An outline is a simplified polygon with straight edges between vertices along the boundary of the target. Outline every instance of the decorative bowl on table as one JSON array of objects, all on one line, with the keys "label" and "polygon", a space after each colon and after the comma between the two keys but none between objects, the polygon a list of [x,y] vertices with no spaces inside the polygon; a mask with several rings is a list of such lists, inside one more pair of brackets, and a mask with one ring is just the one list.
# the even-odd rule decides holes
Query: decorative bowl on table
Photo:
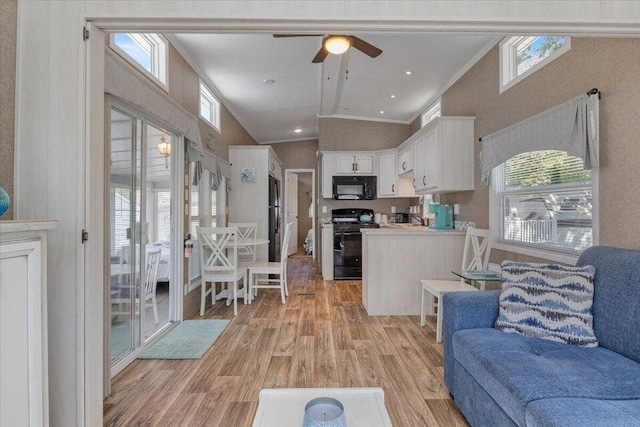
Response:
[{"label": "decorative bowl on table", "polygon": [[310,400],[306,405],[302,427],[346,427],[346,421],[344,413],[344,407],[338,400],[328,397],[321,397]]}]

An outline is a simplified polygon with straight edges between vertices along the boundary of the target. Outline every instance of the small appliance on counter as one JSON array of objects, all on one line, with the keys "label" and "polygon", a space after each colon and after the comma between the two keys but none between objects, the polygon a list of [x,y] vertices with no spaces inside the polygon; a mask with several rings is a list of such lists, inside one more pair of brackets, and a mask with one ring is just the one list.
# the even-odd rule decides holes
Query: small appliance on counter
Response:
[{"label": "small appliance on counter", "polygon": [[453,217],[453,205],[429,204],[429,213],[435,214],[435,218],[432,223],[429,227],[432,229],[452,229],[454,224]]},{"label": "small appliance on counter", "polygon": [[411,219],[409,213],[396,213],[395,216],[395,222],[398,223],[409,223]]}]

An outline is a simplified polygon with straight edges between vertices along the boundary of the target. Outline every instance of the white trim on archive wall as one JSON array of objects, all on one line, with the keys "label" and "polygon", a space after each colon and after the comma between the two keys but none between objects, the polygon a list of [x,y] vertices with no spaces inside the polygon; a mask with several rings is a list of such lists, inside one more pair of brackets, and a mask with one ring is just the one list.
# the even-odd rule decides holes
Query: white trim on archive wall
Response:
[{"label": "white trim on archive wall", "polygon": [[[639,16],[628,6],[609,7],[593,13],[593,8],[577,11],[574,16],[566,12],[556,19],[539,8],[534,16],[511,8],[515,2],[504,2],[504,21],[487,20],[486,12],[478,12],[475,20],[465,15],[462,22],[452,22],[445,11],[426,20],[406,19],[398,19],[402,11],[397,11],[394,19],[386,19],[383,15],[377,21],[345,20],[322,20],[320,12],[317,18],[309,13],[308,19],[284,20],[277,18],[278,8],[262,14],[266,19],[233,19],[243,5],[239,3],[237,13],[230,6],[213,18],[215,5],[200,3],[179,10],[171,4],[164,10],[157,11],[158,2],[144,2],[134,11],[122,12],[126,6],[115,5],[103,1],[92,3],[64,3],[65,13],[60,15],[54,29],[50,14],[39,12],[35,5],[19,2],[19,11],[31,12],[30,22],[18,19],[25,29],[19,29],[17,45],[16,120],[16,183],[19,183],[21,172],[19,152],[30,149],[29,137],[36,134],[46,141],[54,141],[52,149],[60,148],[62,139],[57,138],[62,124],[54,125],[56,118],[43,114],[41,120],[27,120],[30,108],[44,93],[45,103],[35,110],[42,112],[48,104],[48,93],[73,93],[81,105],[88,93],[82,79],[46,79],[35,85],[44,90],[21,93],[19,89],[38,80],[41,71],[31,71],[24,64],[40,63],[41,50],[36,49],[43,37],[50,36],[48,57],[63,43],[70,52],[80,52],[75,57],[77,62],[67,62],[64,67],[79,76],[92,75],[85,52],[85,45],[80,36],[82,28],[91,20],[96,27],[108,30],[131,30],[163,32],[177,31],[230,32],[282,32],[310,33],[338,31],[443,31],[509,33],[556,33],[590,35],[635,36],[640,33]],[[101,425],[102,413],[92,406],[98,395],[100,403],[102,392],[83,380],[85,349],[79,347],[75,350],[79,358],[78,372],[77,404],[74,411],[78,425]],[[17,219],[28,218],[39,212],[31,200],[21,201],[19,192],[14,196]],[[85,118],[89,118],[89,111],[82,112],[82,108],[68,111],[66,120],[77,121],[79,129],[85,130]],[[79,197],[77,205],[68,208],[83,211],[96,197],[101,198],[103,194],[86,194]],[[78,140],[66,139],[65,144],[88,150],[91,137],[82,133],[77,136]],[[52,72],[62,72],[60,60],[50,64],[48,59],[44,64]],[[84,287],[83,265],[79,268],[77,288]],[[80,313],[90,311],[92,307],[84,307],[84,301],[78,298]],[[93,325],[87,324],[86,336],[92,333],[102,334],[102,330],[91,330]],[[81,246],[78,250],[78,259],[84,259],[85,250]],[[84,175],[84,165],[78,165],[77,173]],[[87,260],[92,258],[92,249],[87,247]],[[92,351],[87,348],[87,357],[91,357]],[[91,173],[91,165],[87,165],[87,173]],[[144,18],[155,14],[156,18]],[[206,18],[190,18],[201,15]],[[61,246],[53,243],[54,249]]]},{"label": "white trim on archive wall", "polygon": [[[312,255],[313,259],[317,259],[317,254],[316,250],[317,246],[316,237],[316,177],[315,179],[316,170],[311,168],[307,169],[284,169],[285,177],[288,172],[297,174],[300,173],[311,173],[312,177],[312,200],[313,206],[311,207],[312,217],[312,226],[313,240]],[[287,181],[285,178],[285,184],[284,195],[288,194],[287,191]],[[286,216],[287,206],[289,201],[285,199],[285,218]]]}]

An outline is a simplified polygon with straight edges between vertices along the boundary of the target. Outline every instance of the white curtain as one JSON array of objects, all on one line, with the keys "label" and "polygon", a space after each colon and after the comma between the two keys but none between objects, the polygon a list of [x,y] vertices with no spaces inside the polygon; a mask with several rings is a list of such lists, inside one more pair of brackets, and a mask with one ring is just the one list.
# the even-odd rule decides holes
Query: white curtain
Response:
[{"label": "white curtain", "polygon": [[559,150],[564,151],[573,156],[583,159],[585,169],[589,170],[598,165],[598,153],[596,140],[598,121],[598,94],[592,95],[586,94],[555,107],[482,138],[483,149],[482,156],[482,166],[483,178],[488,177],[491,170],[518,154],[532,151],[551,150]]}]

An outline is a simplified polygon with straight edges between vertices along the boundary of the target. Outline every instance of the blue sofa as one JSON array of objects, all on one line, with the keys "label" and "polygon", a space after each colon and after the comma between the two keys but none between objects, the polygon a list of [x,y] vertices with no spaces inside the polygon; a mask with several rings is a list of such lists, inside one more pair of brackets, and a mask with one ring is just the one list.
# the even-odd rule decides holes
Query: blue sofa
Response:
[{"label": "blue sofa", "polygon": [[640,252],[608,247],[594,247],[586,250],[579,259],[578,265],[592,265],[596,268],[593,312],[594,316],[594,330],[600,346],[595,348],[587,348],[502,332],[493,328],[498,313],[500,291],[447,293],[443,297],[443,318],[445,382],[457,405],[472,426],[564,426],[640,426]]}]

